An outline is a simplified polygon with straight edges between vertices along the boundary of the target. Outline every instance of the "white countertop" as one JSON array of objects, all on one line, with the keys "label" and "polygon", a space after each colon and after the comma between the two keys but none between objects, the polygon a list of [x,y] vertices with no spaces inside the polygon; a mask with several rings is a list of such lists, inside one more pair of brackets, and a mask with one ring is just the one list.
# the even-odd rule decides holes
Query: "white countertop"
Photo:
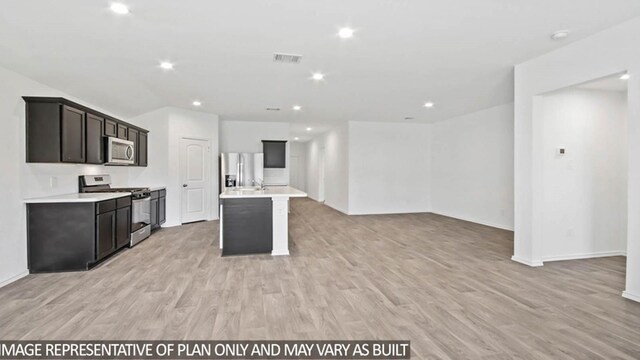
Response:
[{"label": "white countertop", "polygon": [[153,192],[154,191],[164,190],[167,188],[164,186],[158,186],[154,187],[150,187],[149,190]]},{"label": "white countertop", "polygon": [[128,192],[120,192],[118,193],[79,193],[59,195],[46,197],[25,199],[23,202],[28,204],[31,203],[69,203],[92,202],[97,202],[119,198],[129,196],[132,194]]},{"label": "white countertop", "polygon": [[223,192],[220,196],[221,199],[244,198],[263,198],[286,197],[307,197],[306,193],[302,191],[289,186],[266,186],[264,190],[234,190],[228,189]]}]

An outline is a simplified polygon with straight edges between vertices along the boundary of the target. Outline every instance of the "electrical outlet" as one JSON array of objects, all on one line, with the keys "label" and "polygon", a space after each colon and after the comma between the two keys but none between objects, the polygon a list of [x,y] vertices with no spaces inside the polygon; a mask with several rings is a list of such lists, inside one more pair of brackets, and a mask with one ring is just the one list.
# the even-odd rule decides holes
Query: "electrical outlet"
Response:
[{"label": "electrical outlet", "polygon": [[55,176],[51,176],[50,179],[50,187],[53,188],[57,188],[58,186],[58,178]]},{"label": "electrical outlet", "polygon": [[567,231],[567,236],[568,238],[572,238],[574,234],[574,229],[572,228],[568,228]]}]

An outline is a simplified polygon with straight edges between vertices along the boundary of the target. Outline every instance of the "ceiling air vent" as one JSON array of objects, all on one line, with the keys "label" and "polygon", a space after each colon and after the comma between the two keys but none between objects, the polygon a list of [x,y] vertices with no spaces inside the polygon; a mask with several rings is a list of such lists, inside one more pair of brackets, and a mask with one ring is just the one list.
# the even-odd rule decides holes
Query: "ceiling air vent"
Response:
[{"label": "ceiling air vent", "polygon": [[273,58],[275,62],[289,63],[296,64],[300,63],[302,58],[302,55],[290,54],[279,53],[275,53]]},{"label": "ceiling air vent", "polygon": [[280,108],[274,107],[269,107],[265,109],[268,111],[280,111]]}]

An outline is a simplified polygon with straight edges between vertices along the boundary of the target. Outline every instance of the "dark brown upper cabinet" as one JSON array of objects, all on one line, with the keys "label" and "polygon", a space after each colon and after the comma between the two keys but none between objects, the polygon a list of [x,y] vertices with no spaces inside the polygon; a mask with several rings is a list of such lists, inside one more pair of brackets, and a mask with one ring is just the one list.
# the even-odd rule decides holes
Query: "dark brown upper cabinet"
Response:
[{"label": "dark brown upper cabinet", "polygon": [[132,140],[136,145],[136,165],[147,166],[148,131],[114,118],[95,110],[63,98],[51,97],[23,97],[26,103],[26,161],[32,163],[78,163],[105,164],[107,156],[104,137],[109,136]]},{"label": "dark brown upper cabinet", "polygon": [[61,144],[62,156],[62,161],[72,163],[84,163],[86,160],[86,153],[85,142],[86,138],[85,133],[85,112],[81,110],[76,109],[69,106],[63,105],[62,110],[61,135],[62,145]]},{"label": "dark brown upper cabinet", "polygon": [[102,164],[105,162],[104,155],[105,150],[104,145],[104,118],[88,113],[87,112],[86,119],[86,163],[93,164]]},{"label": "dark brown upper cabinet", "polygon": [[141,166],[146,167],[148,164],[148,134],[144,132],[140,132],[139,135],[139,142],[138,149],[139,147],[138,156],[138,165]]},{"label": "dark brown upper cabinet", "polygon": [[264,161],[264,168],[286,168],[286,145],[287,141],[273,140],[262,140],[263,145]]},{"label": "dark brown upper cabinet", "polygon": [[116,137],[118,136],[117,127],[117,122],[109,119],[105,119],[104,131],[104,135],[110,137]]},{"label": "dark brown upper cabinet", "polygon": [[117,137],[121,139],[127,140],[128,138],[128,128],[126,125],[119,123],[117,125]]},{"label": "dark brown upper cabinet", "polygon": [[139,143],[139,133],[137,130],[133,129],[129,129],[128,132],[128,140],[134,143],[134,165],[139,165],[139,152],[140,148]]},{"label": "dark brown upper cabinet", "polygon": [[57,163],[61,162],[61,105],[56,103],[26,102],[26,162],[52,163]]}]

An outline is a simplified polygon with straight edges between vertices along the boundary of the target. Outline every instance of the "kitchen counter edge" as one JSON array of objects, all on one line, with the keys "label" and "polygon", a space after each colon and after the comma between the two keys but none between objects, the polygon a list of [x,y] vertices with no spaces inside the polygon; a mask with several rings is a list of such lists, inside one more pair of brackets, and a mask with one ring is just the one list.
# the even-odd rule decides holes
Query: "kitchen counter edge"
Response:
[{"label": "kitchen counter edge", "polygon": [[117,193],[79,193],[58,195],[45,197],[24,199],[23,203],[27,204],[42,203],[73,203],[94,202],[98,202],[131,196],[131,193],[127,192],[121,192]]},{"label": "kitchen counter edge", "polygon": [[268,186],[266,190],[246,191],[242,191],[226,190],[219,195],[220,199],[254,198],[275,198],[288,197],[286,198],[295,197],[308,197],[307,193],[297,189],[287,186],[285,187],[275,187],[271,189]]}]

